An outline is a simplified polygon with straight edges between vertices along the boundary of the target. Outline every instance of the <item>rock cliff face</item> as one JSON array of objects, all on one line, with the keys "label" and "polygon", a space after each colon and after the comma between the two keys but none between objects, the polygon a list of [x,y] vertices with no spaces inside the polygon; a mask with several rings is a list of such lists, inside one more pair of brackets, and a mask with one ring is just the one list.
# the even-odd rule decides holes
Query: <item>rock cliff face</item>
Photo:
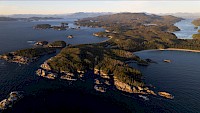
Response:
[{"label": "rock cliff face", "polygon": [[134,88],[133,88],[129,85],[125,83],[121,82],[117,79],[114,79],[114,84],[116,87],[118,89],[122,91],[129,92],[129,93],[133,93],[134,92]]}]

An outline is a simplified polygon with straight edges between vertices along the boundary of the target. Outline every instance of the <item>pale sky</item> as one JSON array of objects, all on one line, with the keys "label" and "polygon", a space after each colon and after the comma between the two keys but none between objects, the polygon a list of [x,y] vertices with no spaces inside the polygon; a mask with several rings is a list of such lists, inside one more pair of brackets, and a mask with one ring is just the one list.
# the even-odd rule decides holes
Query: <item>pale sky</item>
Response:
[{"label": "pale sky", "polygon": [[85,1],[81,0],[77,1],[29,1],[2,1],[0,0],[0,15],[19,14],[62,14],[78,12],[138,12],[159,13],[169,13],[184,12],[188,12],[193,13],[200,12],[200,1],[179,1],[181,0],[175,1]]}]

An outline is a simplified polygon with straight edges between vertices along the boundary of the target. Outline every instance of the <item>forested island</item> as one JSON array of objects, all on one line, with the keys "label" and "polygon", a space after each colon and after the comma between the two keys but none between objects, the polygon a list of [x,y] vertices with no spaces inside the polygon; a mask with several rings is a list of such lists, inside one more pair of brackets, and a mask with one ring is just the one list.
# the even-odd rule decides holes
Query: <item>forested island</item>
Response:
[{"label": "forested island", "polygon": [[1,59],[5,60],[9,62],[13,62],[23,64],[27,64],[33,62],[42,56],[48,54],[54,53],[56,52],[56,48],[64,48],[66,45],[67,44],[63,41],[57,41],[50,43],[49,43],[46,41],[39,41],[35,43],[36,47],[26,49],[18,50],[14,52],[11,52],[0,55],[0,59]]},{"label": "forested island", "polygon": [[92,71],[98,76],[95,80],[95,84],[94,89],[101,92],[106,92],[107,87],[99,81],[106,81],[107,79],[107,84],[111,84],[120,90],[131,93],[135,93],[157,95],[156,93],[148,88],[142,80],[142,73],[138,70],[133,67],[130,67],[127,62],[136,62],[140,65],[148,65],[150,60],[143,60],[133,54],[132,52],[149,49],[181,48],[192,49],[199,49],[200,40],[186,40],[178,39],[172,32],[180,30],[173,24],[183,19],[172,16],[147,15],[143,13],[120,13],[118,14],[87,18],[76,21],[76,25],[82,26],[93,27],[101,27],[107,29],[103,32],[94,33],[95,36],[102,37],[106,37],[111,38],[104,42],[93,44],[86,44],[73,46],[65,48],[57,55],[44,62],[41,66],[41,68],[37,71],[37,75],[52,79],[58,79],[56,78],[71,80],[77,80],[81,76],[82,78],[84,74],[88,71]]},{"label": "forested island", "polygon": [[49,24],[38,24],[32,28],[37,29],[51,29],[51,28],[55,30],[60,30],[58,31],[63,30],[67,30],[65,29],[69,28],[68,23],[64,23],[62,22],[60,26],[52,26]]}]

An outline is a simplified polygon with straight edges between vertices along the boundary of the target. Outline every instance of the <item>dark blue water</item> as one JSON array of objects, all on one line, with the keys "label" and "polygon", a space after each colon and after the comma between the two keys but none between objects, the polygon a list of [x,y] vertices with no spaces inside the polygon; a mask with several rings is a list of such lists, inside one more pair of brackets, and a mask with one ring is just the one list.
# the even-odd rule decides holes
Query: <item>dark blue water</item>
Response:
[{"label": "dark blue water", "polygon": [[[183,113],[196,113],[200,112],[200,80],[200,53],[185,52],[177,51],[143,51],[139,52],[134,53],[143,58],[149,58],[159,63],[157,64],[152,64],[148,67],[144,67],[138,66],[134,64],[132,64],[144,73],[146,84],[151,84],[155,86],[156,87],[155,91],[164,91],[169,92],[176,97],[172,100],[165,99],[159,98],[150,98],[150,100],[149,105],[154,104],[166,109],[166,111],[172,112]],[[173,62],[170,63],[166,63],[162,61],[165,59],[169,59]]]},{"label": "dark blue water", "polygon": [[183,39],[192,39],[192,35],[195,34],[199,33],[198,32],[199,27],[198,29],[194,29],[195,26],[192,24],[192,21],[195,19],[184,19],[186,20],[181,20],[181,21],[174,24],[176,26],[181,30],[179,31],[174,32],[174,33],[178,38]]},{"label": "dark blue water", "polygon": [[[63,40],[70,44],[78,44],[93,43],[100,42],[104,40],[106,40],[106,38],[100,38],[92,36],[93,33],[98,31],[102,31],[104,29],[100,28],[95,28],[81,27],[81,29],[79,30],[69,29],[65,31],[58,31],[50,29],[46,30],[34,30],[32,27],[38,24],[43,24],[60,25],[61,22],[67,22],[69,23],[69,27],[76,27],[73,23],[74,20],[58,20],[56,21],[44,21],[28,22],[20,21],[22,22],[17,21],[9,22],[0,22],[0,54],[6,52],[29,47],[33,46],[29,44],[28,45],[27,41],[35,41],[46,40],[51,42],[57,40]],[[68,39],[67,36],[69,35],[73,35],[75,37],[72,39]]]}]

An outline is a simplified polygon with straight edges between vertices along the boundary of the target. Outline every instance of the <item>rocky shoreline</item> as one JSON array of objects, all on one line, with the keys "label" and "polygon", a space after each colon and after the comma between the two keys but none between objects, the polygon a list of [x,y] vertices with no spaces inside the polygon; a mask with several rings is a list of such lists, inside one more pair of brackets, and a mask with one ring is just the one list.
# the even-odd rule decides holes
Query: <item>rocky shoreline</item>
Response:
[{"label": "rocky shoreline", "polygon": [[[127,84],[120,81],[112,74],[107,74],[103,72],[104,71],[98,69],[94,69],[94,74],[95,76],[94,80],[94,84],[89,84],[92,85],[93,85],[94,90],[96,90],[98,92],[104,93],[115,89],[132,94],[147,95],[158,96],[158,95],[167,99],[174,99],[171,97],[173,97],[172,95],[166,92],[157,92],[157,93],[151,88],[147,86],[132,86]],[[71,81],[75,81],[85,79],[88,79],[84,77],[86,76],[86,72],[78,70],[77,69],[77,73],[63,72],[57,72],[53,71],[46,61],[45,61],[36,72],[37,75],[48,79],[57,79]],[[48,59],[51,60],[51,59],[52,58]]]},{"label": "rocky shoreline", "polygon": [[[8,53],[1,55],[0,54],[0,59],[7,60],[5,61],[12,62],[22,64],[28,64],[35,61],[40,57],[47,54],[51,54],[56,52],[56,50],[55,49],[43,48],[31,48],[29,49],[21,50],[13,52]],[[37,55],[35,56],[30,56],[22,55],[25,53],[26,55],[26,52],[31,52],[34,51],[35,52],[39,51]],[[43,50],[42,52],[40,51]]]},{"label": "rocky shoreline", "polygon": [[10,93],[8,98],[4,99],[1,101],[0,102],[0,111],[2,111],[9,108],[13,106],[13,104],[14,104],[18,101],[23,98],[23,92],[18,91],[14,91]]},{"label": "rocky shoreline", "polygon": [[[12,62],[22,64],[27,64],[32,62],[38,59],[37,57],[31,58],[29,58],[21,56],[14,55],[13,53],[9,53],[9,55],[0,55],[0,59],[7,60],[5,61]],[[12,57],[9,56],[12,55]]]},{"label": "rocky shoreline", "polygon": [[165,51],[163,50],[174,51],[180,51],[191,52],[195,52],[199,53],[200,51],[200,50],[196,50],[186,49],[172,48],[168,48],[166,49],[160,49],[158,50]]}]

